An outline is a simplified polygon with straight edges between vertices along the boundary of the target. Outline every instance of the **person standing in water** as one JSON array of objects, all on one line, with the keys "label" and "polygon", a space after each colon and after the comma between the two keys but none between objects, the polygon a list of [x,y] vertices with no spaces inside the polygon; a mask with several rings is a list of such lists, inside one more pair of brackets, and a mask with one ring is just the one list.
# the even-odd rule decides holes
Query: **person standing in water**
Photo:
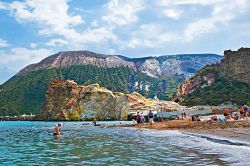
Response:
[{"label": "person standing in water", "polygon": [[53,135],[57,137],[60,137],[61,133],[61,129],[62,123],[58,123],[55,127],[54,134]]},{"label": "person standing in water", "polygon": [[95,118],[93,120],[93,125],[96,126],[97,124],[97,122]]}]

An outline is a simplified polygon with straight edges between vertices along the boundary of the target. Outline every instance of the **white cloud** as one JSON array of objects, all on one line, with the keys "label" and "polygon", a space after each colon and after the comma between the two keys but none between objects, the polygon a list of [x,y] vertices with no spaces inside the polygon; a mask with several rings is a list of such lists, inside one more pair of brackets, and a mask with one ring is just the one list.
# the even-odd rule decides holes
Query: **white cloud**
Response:
[{"label": "white cloud", "polygon": [[179,19],[183,12],[181,10],[175,9],[167,9],[163,11],[163,15],[165,15],[165,16],[176,20]]},{"label": "white cloud", "polygon": [[0,10],[4,10],[8,9],[7,3],[6,5],[5,3],[0,1]]},{"label": "white cloud", "polygon": [[[226,27],[230,25],[231,21],[241,14],[245,12],[247,7],[247,4],[245,0],[231,0],[229,3],[228,0],[217,0],[219,1],[211,0],[181,0],[177,1],[169,0],[165,0],[161,1],[157,1],[156,4],[158,6],[162,9],[161,11],[165,12],[165,16],[169,17],[176,20],[180,18],[182,14],[185,15],[184,11],[177,9],[182,5],[192,5],[189,7],[198,7],[195,5],[202,5],[207,6],[212,9],[207,17],[197,16],[194,21],[190,21],[183,25],[183,27],[176,30],[169,31],[167,24],[162,23],[155,23],[145,24],[139,27],[139,29],[134,31],[131,36],[127,43],[126,47],[121,47],[122,49],[131,48],[161,48],[166,47],[169,43],[178,42],[190,42],[197,38],[201,37],[209,33],[219,31]],[[125,45],[127,42],[119,42]]]},{"label": "white cloud", "polygon": [[169,6],[184,5],[198,5],[196,4],[203,5],[211,5],[227,1],[228,0],[159,0],[157,3],[160,5],[165,6]]},{"label": "white cloud", "polygon": [[27,0],[24,2],[20,2],[16,1],[11,4],[10,3],[11,10],[12,8],[12,13],[19,22],[31,22],[38,23],[38,24],[42,30],[40,31],[46,32],[47,35],[52,35],[56,34],[61,31],[63,31],[83,23],[82,17],[78,15],[74,16],[70,16],[68,13],[69,6],[67,4],[67,0]]},{"label": "white cloud", "polygon": [[[186,28],[184,32],[184,40],[187,41],[192,41],[194,38],[202,36],[204,34],[216,31],[217,30],[221,29],[221,27],[224,27],[238,15],[241,13],[245,12],[247,6],[247,2],[244,0],[235,0],[230,3],[228,1],[224,1],[220,0],[222,1],[217,1],[217,2],[210,16],[206,18],[202,18],[196,21],[189,23]],[[215,4],[215,1],[212,1],[209,3],[214,2]]]},{"label": "white cloud", "polygon": [[51,39],[50,41],[45,44],[48,46],[63,46],[68,44],[68,42],[62,39]]},{"label": "white cloud", "polygon": [[99,26],[98,22],[99,21],[95,19],[95,21],[94,19],[91,23],[91,26],[95,28]]},{"label": "white cloud", "polygon": [[107,8],[107,13],[109,13],[109,14],[102,17],[103,20],[108,22],[109,26],[111,26],[111,28],[127,25],[137,21],[138,19],[137,12],[143,9],[143,1],[141,0],[133,0],[133,2],[130,0],[111,0],[103,7]]},{"label": "white cloud", "polygon": [[11,45],[7,42],[7,41],[0,38],[0,48],[7,47]]},{"label": "white cloud", "polygon": [[85,40],[84,42],[86,43],[91,42],[98,43],[100,41],[104,41],[110,39],[112,39],[114,42],[116,39],[116,37],[109,29],[102,27],[101,28],[91,29],[88,30],[83,33],[81,37]]},{"label": "white cloud", "polygon": [[16,17],[16,20],[22,23],[25,22],[33,22],[39,25],[39,34],[43,36],[58,36],[63,39],[52,39],[46,43],[47,46],[66,45],[68,49],[82,49],[88,45],[92,45],[89,43],[100,43],[107,42],[107,40],[115,40],[116,36],[113,34],[111,29],[107,26],[99,26],[97,20],[92,21],[92,29],[88,29],[79,30],[75,28],[77,26],[83,23],[82,17],[78,15],[72,16],[68,13],[69,7],[66,0],[27,0],[24,2],[14,2],[10,4],[12,11],[12,15]]},{"label": "white cloud", "polygon": [[32,48],[36,48],[37,46],[37,44],[35,43],[30,43],[30,47]]},{"label": "white cloud", "polygon": [[90,14],[94,12],[93,10],[87,10],[83,8],[80,8],[76,7],[75,10],[81,12]]},{"label": "white cloud", "polygon": [[1,52],[0,55],[1,59],[0,64],[1,68],[3,68],[8,69],[8,70],[17,72],[18,71],[29,64],[36,63],[48,56],[51,55],[52,52],[50,50],[46,49],[29,49],[20,47],[18,48],[12,48],[9,53],[3,52]]},{"label": "white cloud", "polygon": [[[92,51],[104,51],[101,49],[105,46],[105,50],[114,50],[113,48],[121,49],[142,47],[147,48],[162,48],[172,42],[190,42],[209,33],[219,31],[224,27],[228,26],[229,23],[239,15],[245,12],[248,6],[245,0],[162,0],[156,1],[134,0],[110,0],[102,6],[102,11],[89,12],[83,8],[74,8],[73,12],[84,13],[84,16],[91,15],[91,19],[85,19],[89,21],[84,24],[83,18],[78,14],[73,14],[69,13],[69,0],[25,0],[24,2],[16,1],[9,4],[13,14],[20,23],[34,23],[39,25],[38,33],[42,36],[50,37],[50,40],[44,45],[53,47],[58,46],[65,46],[65,49],[95,49]],[[165,17],[173,19],[171,22],[175,21],[178,27],[174,28]],[[196,12],[188,13],[193,11],[194,8]],[[206,13],[201,10],[206,9]],[[188,17],[190,13],[190,19]]]},{"label": "white cloud", "polygon": [[177,40],[178,38],[178,36],[176,34],[168,32],[165,31],[164,27],[158,24],[146,24],[140,26],[139,30],[132,33],[132,37],[128,43],[127,46],[129,48],[143,47],[154,48],[160,48],[165,46],[165,44],[171,41]]}]

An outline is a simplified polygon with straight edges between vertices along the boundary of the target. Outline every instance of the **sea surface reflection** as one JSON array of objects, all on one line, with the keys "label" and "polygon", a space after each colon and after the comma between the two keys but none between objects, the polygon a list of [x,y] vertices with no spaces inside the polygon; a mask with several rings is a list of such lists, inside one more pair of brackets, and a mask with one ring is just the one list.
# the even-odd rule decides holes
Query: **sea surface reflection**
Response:
[{"label": "sea surface reflection", "polygon": [[62,127],[63,133],[60,139],[55,139],[52,135],[55,122],[20,122],[0,122],[0,164],[7,165],[236,165],[245,165],[250,163],[249,155],[250,151],[250,147],[241,147],[233,145],[222,144],[205,139],[189,135],[176,131],[161,131],[130,128],[116,128],[94,127],[90,125],[82,125],[82,122],[64,122]]}]

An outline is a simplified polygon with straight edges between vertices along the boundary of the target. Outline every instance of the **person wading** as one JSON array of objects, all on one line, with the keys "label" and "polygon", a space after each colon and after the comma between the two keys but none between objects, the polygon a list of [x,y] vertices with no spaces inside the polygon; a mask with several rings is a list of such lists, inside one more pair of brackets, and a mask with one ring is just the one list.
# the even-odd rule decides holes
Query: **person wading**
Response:
[{"label": "person wading", "polygon": [[52,134],[56,137],[60,137],[61,133],[61,129],[62,123],[58,123],[55,127],[54,134]]}]

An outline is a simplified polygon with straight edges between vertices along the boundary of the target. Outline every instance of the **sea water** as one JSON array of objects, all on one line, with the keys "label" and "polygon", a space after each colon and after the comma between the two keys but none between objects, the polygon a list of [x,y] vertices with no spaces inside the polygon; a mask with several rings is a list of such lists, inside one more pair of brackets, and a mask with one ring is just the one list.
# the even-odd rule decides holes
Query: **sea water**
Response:
[{"label": "sea water", "polygon": [[[62,136],[58,139],[53,137],[53,133],[55,122],[24,122],[20,121],[12,122],[2,122],[0,124],[0,164],[3,165],[99,165],[189,165],[250,165],[250,146],[247,144],[238,144],[221,142],[218,140],[210,139],[182,133],[178,131],[164,131],[144,129],[126,128],[114,127],[116,128],[95,127],[82,122],[63,122],[62,131]],[[107,123],[121,123],[119,122],[102,122],[103,125]]]}]

